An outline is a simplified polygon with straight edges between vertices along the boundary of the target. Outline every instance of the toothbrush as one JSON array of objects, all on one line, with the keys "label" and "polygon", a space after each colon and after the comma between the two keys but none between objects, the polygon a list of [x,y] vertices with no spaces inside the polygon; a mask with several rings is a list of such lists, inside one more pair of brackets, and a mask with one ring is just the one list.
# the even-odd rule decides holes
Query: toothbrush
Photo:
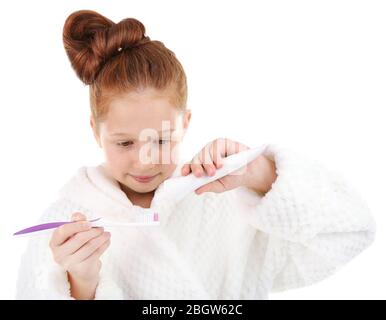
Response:
[{"label": "toothbrush", "polygon": [[[137,222],[117,222],[105,219],[106,218],[97,218],[88,221],[91,223],[91,227],[125,227],[148,226],[157,226],[160,224],[159,217],[158,213],[148,213],[137,216]],[[54,229],[62,225],[74,222],[75,221],[69,221],[71,222],[65,221],[67,222],[53,222],[36,225],[19,231],[12,235],[16,236],[39,233],[47,230]]]},{"label": "toothbrush", "polygon": [[237,170],[251,162],[263,153],[266,149],[268,145],[263,145],[258,147],[249,149],[229,156],[223,159],[223,165],[219,170],[218,168],[213,176],[207,176],[197,177],[192,173],[186,176],[179,176],[171,179],[165,180],[163,184],[159,186],[160,190],[159,192],[165,193],[165,198],[173,199],[178,202],[188,194],[194,191],[203,185],[204,185],[221,178]]},{"label": "toothbrush", "polygon": [[[158,213],[148,213],[141,216],[138,216],[137,221],[138,222],[119,222],[113,221],[103,218],[99,218],[92,220],[92,226],[95,227],[125,227],[146,226],[157,226],[160,224],[159,217]],[[142,220],[143,221],[138,221],[138,220]]]}]

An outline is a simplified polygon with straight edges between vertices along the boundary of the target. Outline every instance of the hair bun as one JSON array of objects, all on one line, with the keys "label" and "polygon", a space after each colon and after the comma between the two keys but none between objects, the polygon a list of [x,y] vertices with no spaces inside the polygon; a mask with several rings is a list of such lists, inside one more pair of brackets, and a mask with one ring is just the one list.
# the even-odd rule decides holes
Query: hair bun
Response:
[{"label": "hair bun", "polygon": [[108,51],[113,49],[114,53],[119,47],[126,47],[135,46],[141,43],[145,37],[145,27],[141,22],[136,19],[132,18],[127,18],[114,25],[108,30],[107,35],[107,49],[108,47],[107,54],[111,53]]},{"label": "hair bun", "polygon": [[134,47],[151,40],[145,36],[145,27],[141,22],[133,18],[124,19],[117,24],[97,12],[89,10],[79,10],[71,14],[66,20],[63,29],[63,41],[65,50],[73,68],[80,79],[86,84],[90,84],[94,81],[96,76],[104,63],[106,61],[127,47]]}]

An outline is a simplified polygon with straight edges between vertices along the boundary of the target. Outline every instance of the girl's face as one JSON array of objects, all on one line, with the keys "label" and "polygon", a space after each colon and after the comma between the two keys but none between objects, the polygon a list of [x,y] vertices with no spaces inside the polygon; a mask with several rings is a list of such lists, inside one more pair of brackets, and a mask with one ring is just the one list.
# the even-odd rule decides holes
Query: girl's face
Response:
[{"label": "girl's face", "polygon": [[[179,155],[179,145],[189,124],[191,113],[189,109],[183,112],[169,101],[170,93],[149,88],[140,91],[130,92],[117,97],[110,103],[108,113],[103,121],[99,123],[99,134],[92,118],[90,123],[93,129],[96,140],[105,153],[106,167],[109,172],[120,184],[134,192],[145,193],[153,191],[166,179],[171,175],[177,166]],[[143,177],[151,177],[146,179]]]}]

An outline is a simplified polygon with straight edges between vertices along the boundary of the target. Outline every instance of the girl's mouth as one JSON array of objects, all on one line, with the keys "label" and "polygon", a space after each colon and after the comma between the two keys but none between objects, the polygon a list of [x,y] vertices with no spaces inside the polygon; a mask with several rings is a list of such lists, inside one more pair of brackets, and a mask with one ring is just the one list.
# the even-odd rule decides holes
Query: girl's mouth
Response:
[{"label": "girl's mouth", "polygon": [[131,175],[130,173],[130,177],[131,176],[137,181],[142,183],[146,183],[151,181],[159,174],[157,174],[153,176],[139,176]]}]

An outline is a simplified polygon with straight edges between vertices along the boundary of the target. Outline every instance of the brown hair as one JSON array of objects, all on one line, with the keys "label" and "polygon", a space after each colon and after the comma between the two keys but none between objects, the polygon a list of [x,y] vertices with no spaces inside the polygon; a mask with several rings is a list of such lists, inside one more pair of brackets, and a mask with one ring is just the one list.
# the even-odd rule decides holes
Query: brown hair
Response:
[{"label": "brown hair", "polygon": [[63,41],[66,53],[76,74],[85,85],[89,85],[90,93],[90,104],[92,116],[97,124],[107,113],[110,99],[119,94],[138,89],[149,87],[161,90],[172,90],[171,102],[181,110],[185,110],[187,97],[187,85],[186,76],[183,68],[173,52],[167,48],[162,42],[151,40],[145,33],[145,27],[141,22],[133,18],[122,19],[119,23],[115,23],[97,12],[89,10],[80,10],[69,15],[65,22],[63,30]]}]

